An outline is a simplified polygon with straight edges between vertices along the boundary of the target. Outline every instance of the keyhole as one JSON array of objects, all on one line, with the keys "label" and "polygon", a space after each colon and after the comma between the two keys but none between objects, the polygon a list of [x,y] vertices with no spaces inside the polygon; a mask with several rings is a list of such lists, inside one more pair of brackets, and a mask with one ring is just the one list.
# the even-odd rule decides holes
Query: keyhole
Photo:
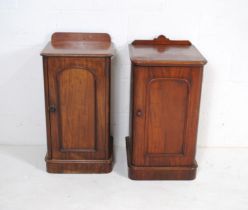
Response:
[{"label": "keyhole", "polygon": [[55,112],[56,110],[56,106],[55,105],[51,105],[49,108],[50,113],[51,112]]}]

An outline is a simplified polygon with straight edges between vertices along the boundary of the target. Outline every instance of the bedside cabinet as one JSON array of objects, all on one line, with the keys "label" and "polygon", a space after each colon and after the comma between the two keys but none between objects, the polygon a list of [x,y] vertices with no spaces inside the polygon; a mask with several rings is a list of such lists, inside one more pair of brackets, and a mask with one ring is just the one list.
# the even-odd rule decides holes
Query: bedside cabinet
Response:
[{"label": "bedside cabinet", "polygon": [[200,102],[203,68],[207,61],[189,41],[183,41],[170,40],[161,34],[159,37],[153,40],[135,40],[129,47],[131,63],[132,63],[131,72],[130,135],[126,139],[129,173],[130,179],[143,180],[190,180],[195,178],[197,165],[195,159],[197,132],[199,110]]},{"label": "bedside cabinet", "polygon": [[102,33],[54,33],[49,43],[41,53],[43,57],[44,76],[47,134],[47,145],[48,151],[46,157],[46,161],[47,171],[53,173],[109,173],[112,169],[112,157],[113,143],[110,134],[110,76],[111,58],[113,52],[110,35]]}]

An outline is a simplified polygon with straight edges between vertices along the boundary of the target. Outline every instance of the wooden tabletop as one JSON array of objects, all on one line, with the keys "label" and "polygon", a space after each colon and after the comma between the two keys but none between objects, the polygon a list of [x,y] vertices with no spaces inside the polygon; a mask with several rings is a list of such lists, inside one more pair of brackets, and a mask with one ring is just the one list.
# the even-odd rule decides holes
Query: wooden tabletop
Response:
[{"label": "wooden tabletop", "polygon": [[203,65],[207,63],[207,61],[196,48],[189,41],[185,40],[170,40],[161,34],[159,37],[152,40],[136,40],[131,44],[129,46],[130,58],[133,63],[137,65],[153,66],[156,65],[160,66],[171,65]]},{"label": "wooden tabletop", "polygon": [[114,52],[113,44],[111,43],[111,39],[109,34],[103,33],[79,33],[61,32],[57,32],[52,35],[51,40],[42,51],[41,54],[43,56],[76,56],[99,57],[108,57],[113,56]]}]

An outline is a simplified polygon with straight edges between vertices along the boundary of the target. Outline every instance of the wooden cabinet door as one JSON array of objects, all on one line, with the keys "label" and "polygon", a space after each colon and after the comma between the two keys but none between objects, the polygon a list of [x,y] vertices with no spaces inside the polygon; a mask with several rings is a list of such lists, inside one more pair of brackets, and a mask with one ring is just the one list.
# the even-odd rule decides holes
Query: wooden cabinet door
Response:
[{"label": "wooden cabinet door", "polygon": [[198,116],[202,76],[202,69],[199,67],[138,67],[134,67],[133,74],[133,115],[132,133],[133,165],[142,166],[171,166],[175,165],[179,166],[188,165],[192,165],[194,160],[197,130]]},{"label": "wooden cabinet door", "polygon": [[109,141],[109,126],[108,122],[109,110],[109,105],[107,104],[109,101],[108,89],[109,80],[108,76],[109,72],[108,64],[104,58],[55,57],[50,57],[48,60],[48,67],[49,105],[50,133],[51,137],[50,145],[52,149],[52,159],[80,160],[85,159],[103,159],[107,157],[108,148],[106,148],[107,141]]}]

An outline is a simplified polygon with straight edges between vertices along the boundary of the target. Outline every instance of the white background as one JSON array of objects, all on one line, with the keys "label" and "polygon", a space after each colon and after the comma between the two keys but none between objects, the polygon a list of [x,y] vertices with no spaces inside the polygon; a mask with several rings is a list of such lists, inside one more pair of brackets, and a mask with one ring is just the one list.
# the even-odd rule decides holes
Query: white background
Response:
[{"label": "white background", "polygon": [[[147,210],[154,209],[177,210],[181,209],[188,210],[246,210],[248,205],[248,166],[248,64],[248,0],[55,0],[0,0],[0,172],[0,210],[33,210],[35,205],[35,210],[89,210],[109,209],[120,210]],[[162,33],[171,39],[189,39],[202,53],[208,60],[205,70],[201,104],[201,111],[199,125],[197,159],[199,165],[196,181],[133,181],[128,178],[124,137],[128,134],[130,67],[128,44],[135,39],[152,39]],[[100,174],[93,175],[51,174],[46,173],[44,157],[46,150],[46,141],[42,60],[40,52],[55,31],[90,32],[109,32],[116,47],[116,53],[112,67],[112,117],[111,128],[115,141],[115,164],[112,173],[104,175]]]},{"label": "white background", "polygon": [[128,135],[130,64],[128,52],[128,44],[135,39],[151,39],[162,33],[171,39],[189,39],[202,53],[208,60],[205,70],[202,96],[198,138],[198,145],[206,147],[248,147],[248,141],[248,53],[248,0],[242,0],[115,0],[44,0],[40,1],[22,0],[0,0],[0,110],[0,144],[22,145],[33,144],[46,144],[44,104],[42,60],[39,54],[42,49],[49,40],[52,33],[56,31],[89,32],[105,32],[109,33],[116,48],[116,56],[113,62],[112,75],[112,117],[111,128],[116,145],[124,145],[124,137]]}]

